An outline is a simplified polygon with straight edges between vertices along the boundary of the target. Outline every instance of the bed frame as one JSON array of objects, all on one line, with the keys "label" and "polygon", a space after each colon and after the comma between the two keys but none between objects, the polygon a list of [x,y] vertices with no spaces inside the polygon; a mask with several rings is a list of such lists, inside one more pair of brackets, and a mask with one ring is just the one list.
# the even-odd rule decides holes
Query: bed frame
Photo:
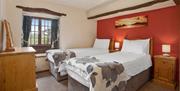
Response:
[{"label": "bed frame", "polygon": [[53,67],[56,65],[50,61],[48,61],[49,65],[49,70],[51,74],[56,80],[57,81],[59,82],[67,79],[69,77],[66,75],[64,76],[60,76],[60,72],[58,72],[58,68]]},{"label": "bed frame", "polygon": [[[150,68],[146,70],[132,77],[132,78],[127,81],[126,90],[124,91],[136,91],[146,83],[152,78],[151,75],[152,71],[150,70],[153,68]],[[68,91],[89,91],[89,88],[80,83],[73,78],[69,76],[68,77]],[[149,51],[150,55],[153,55],[153,42],[151,37],[150,40],[150,49]],[[149,39],[147,38],[135,38],[137,39],[133,39],[131,40],[144,39]],[[129,39],[127,36],[124,38]]]}]

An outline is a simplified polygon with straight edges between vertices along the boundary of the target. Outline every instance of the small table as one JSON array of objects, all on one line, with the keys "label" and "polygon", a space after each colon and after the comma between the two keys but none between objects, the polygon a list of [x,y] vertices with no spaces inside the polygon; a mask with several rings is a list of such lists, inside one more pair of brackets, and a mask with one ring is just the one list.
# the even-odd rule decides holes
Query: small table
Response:
[{"label": "small table", "polygon": [[166,87],[175,88],[176,86],[175,77],[176,73],[175,75],[176,71],[176,57],[168,56],[167,56],[158,55],[154,56],[154,78],[153,80],[154,82]]}]

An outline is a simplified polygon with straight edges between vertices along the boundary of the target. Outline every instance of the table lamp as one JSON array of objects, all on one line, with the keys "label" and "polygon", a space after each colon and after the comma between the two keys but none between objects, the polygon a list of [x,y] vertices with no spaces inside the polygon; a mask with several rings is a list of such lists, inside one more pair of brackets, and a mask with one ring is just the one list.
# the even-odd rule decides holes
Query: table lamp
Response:
[{"label": "table lamp", "polygon": [[115,42],[115,50],[119,50],[120,46],[120,42]]},{"label": "table lamp", "polygon": [[163,56],[171,56],[169,54],[171,50],[170,47],[172,47],[168,44],[163,44],[162,47]]}]

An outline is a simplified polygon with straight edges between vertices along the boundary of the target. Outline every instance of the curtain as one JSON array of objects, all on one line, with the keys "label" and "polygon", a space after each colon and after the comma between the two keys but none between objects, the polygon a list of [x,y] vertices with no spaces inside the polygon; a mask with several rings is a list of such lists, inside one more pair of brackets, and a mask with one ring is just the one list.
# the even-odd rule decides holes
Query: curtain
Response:
[{"label": "curtain", "polygon": [[52,44],[52,48],[57,49],[59,49],[59,20],[55,19],[53,19],[52,22],[52,27],[51,25],[52,31],[51,29],[51,34],[52,38],[51,36]]},{"label": "curtain", "polygon": [[28,16],[24,16],[23,21],[23,41],[22,45],[23,47],[27,47],[28,45],[28,41],[31,30],[32,17]]}]

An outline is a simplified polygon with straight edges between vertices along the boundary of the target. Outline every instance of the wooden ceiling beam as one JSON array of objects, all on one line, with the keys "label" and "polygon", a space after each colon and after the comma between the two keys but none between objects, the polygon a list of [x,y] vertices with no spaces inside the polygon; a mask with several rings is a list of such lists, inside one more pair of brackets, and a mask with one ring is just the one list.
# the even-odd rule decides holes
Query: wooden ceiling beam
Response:
[{"label": "wooden ceiling beam", "polygon": [[93,19],[105,16],[117,13],[126,11],[133,10],[145,7],[151,6],[155,4],[165,2],[170,0],[155,0],[153,1],[152,1],[142,4],[130,7],[122,9],[120,9],[108,12],[100,14],[93,16],[88,17],[88,19]]},{"label": "wooden ceiling beam", "polygon": [[45,13],[58,16],[66,16],[66,14],[53,11],[50,10],[45,8],[34,8],[21,6],[15,6],[18,8],[22,9],[23,11],[30,12],[43,13]]}]

